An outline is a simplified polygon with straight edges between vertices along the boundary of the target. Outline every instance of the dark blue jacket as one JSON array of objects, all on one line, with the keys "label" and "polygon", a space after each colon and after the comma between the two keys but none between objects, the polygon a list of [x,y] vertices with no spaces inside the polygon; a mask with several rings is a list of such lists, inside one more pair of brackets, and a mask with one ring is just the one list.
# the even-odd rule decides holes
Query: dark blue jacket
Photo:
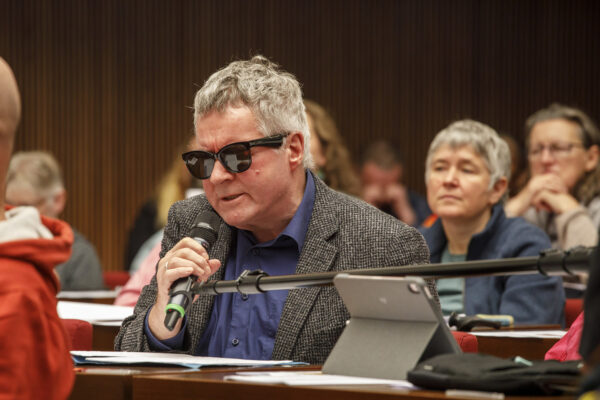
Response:
[{"label": "dark blue jacket", "polygon": [[[525,275],[489,276],[465,278],[465,311],[466,315],[483,314],[508,314],[514,317],[515,323],[524,324],[564,324],[564,308],[565,298],[561,277],[547,277],[539,274]],[[477,260],[538,256],[540,251],[552,247],[549,239],[543,231],[520,218],[507,218],[500,204],[493,207],[491,217],[483,231],[473,236],[469,244],[466,260]],[[447,241],[440,219],[430,228],[421,230],[430,249],[430,263],[439,263]]]}]

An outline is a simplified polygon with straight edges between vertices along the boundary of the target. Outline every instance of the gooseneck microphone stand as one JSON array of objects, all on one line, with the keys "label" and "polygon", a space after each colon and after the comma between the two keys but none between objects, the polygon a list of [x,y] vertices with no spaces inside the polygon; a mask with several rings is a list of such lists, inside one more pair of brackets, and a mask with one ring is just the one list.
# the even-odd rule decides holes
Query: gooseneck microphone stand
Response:
[{"label": "gooseneck microphone stand", "polygon": [[596,247],[576,247],[566,251],[552,249],[542,251],[539,256],[436,264],[412,265],[397,267],[349,270],[307,274],[270,276],[262,271],[244,271],[236,280],[226,281],[210,281],[203,283],[196,283],[192,289],[194,294],[215,295],[226,293],[255,294],[275,290],[285,290],[321,286],[332,286],[334,277],[339,273],[356,275],[397,276],[416,276],[435,279],[440,278],[463,277],[489,275],[541,274],[546,275],[572,275],[582,272],[588,272],[590,268],[591,256]]}]

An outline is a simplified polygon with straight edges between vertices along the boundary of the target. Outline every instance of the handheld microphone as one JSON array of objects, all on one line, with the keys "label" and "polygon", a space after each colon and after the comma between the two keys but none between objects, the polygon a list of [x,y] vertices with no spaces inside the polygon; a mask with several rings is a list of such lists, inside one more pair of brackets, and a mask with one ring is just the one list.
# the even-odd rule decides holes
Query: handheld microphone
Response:
[{"label": "handheld microphone", "polygon": [[[184,316],[193,299],[192,287],[197,279],[196,276],[190,275],[190,276],[176,280],[171,287],[170,292],[170,300],[166,307],[166,316],[164,322],[165,326],[169,331],[173,330],[178,320]],[[219,218],[215,212],[211,211],[200,213],[196,218],[190,232],[190,237],[199,243],[209,252],[217,237],[217,231],[219,224]]]}]

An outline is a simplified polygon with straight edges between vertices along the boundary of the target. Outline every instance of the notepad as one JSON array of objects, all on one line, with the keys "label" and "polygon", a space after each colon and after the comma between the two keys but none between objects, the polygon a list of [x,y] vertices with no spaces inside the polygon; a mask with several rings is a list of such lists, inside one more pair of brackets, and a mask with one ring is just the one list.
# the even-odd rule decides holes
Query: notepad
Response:
[{"label": "notepad", "polygon": [[120,326],[124,319],[133,313],[133,307],[120,306],[80,302],[64,301],[59,301],[57,305],[57,311],[60,318],[70,319],[69,318],[84,320],[97,325],[109,325]]},{"label": "notepad", "polygon": [[228,358],[192,356],[187,354],[171,353],[147,352],[126,352],[104,351],[71,351],[71,355],[76,365],[145,365],[177,366],[196,369],[207,367],[228,367],[275,366],[298,365],[306,365],[306,363],[296,362],[288,360],[252,360]]},{"label": "notepad", "polygon": [[483,337],[493,337],[516,338],[538,338],[559,339],[563,337],[566,333],[566,331],[560,330],[517,330],[513,331],[503,330],[497,330],[493,331],[475,331],[469,332],[473,335]]},{"label": "notepad", "polygon": [[259,383],[282,384],[293,386],[315,386],[338,385],[376,385],[389,386],[401,389],[417,389],[414,385],[405,380],[395,380],[371,378],[324,374],[319,371],[273,371],[245,372],[239,372],[234,375],[228,375],[223,378],[226,380],[251,383]]}]

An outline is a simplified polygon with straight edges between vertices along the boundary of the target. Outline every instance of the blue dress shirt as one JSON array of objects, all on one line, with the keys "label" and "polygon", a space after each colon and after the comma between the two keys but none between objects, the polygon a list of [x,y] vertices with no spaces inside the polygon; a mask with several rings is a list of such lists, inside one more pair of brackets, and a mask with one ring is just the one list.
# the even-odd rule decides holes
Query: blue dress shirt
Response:
[{"label": "blue dress shirt", "polygon": [[[216,296],[210,319],[197,348],[195,354],[204,356],[270,360],[274,345],[276,334],[284,304],[288,293],[287,289],[267,292],[262,294],[244,295],[237,293],[227,293]],[[235,246],[229,254],[224,271],[224,280],[235,280],[245,270],[254,270],[261,269],[269,275],[286,275],[295,273],[296,266],[303,246],[314,204],[315,194],[314,180],[311,174],[307,173],[305,191],[302,200],[291,221],[274,240],[258,244],[252,232],[235,229],[236,235]],[[185,329],[185,319],[184,325],[178,335],[162,342],[153,337],[146,322],[146,334],[153,349],[160,350],[174,350],[182,347]]]}]

